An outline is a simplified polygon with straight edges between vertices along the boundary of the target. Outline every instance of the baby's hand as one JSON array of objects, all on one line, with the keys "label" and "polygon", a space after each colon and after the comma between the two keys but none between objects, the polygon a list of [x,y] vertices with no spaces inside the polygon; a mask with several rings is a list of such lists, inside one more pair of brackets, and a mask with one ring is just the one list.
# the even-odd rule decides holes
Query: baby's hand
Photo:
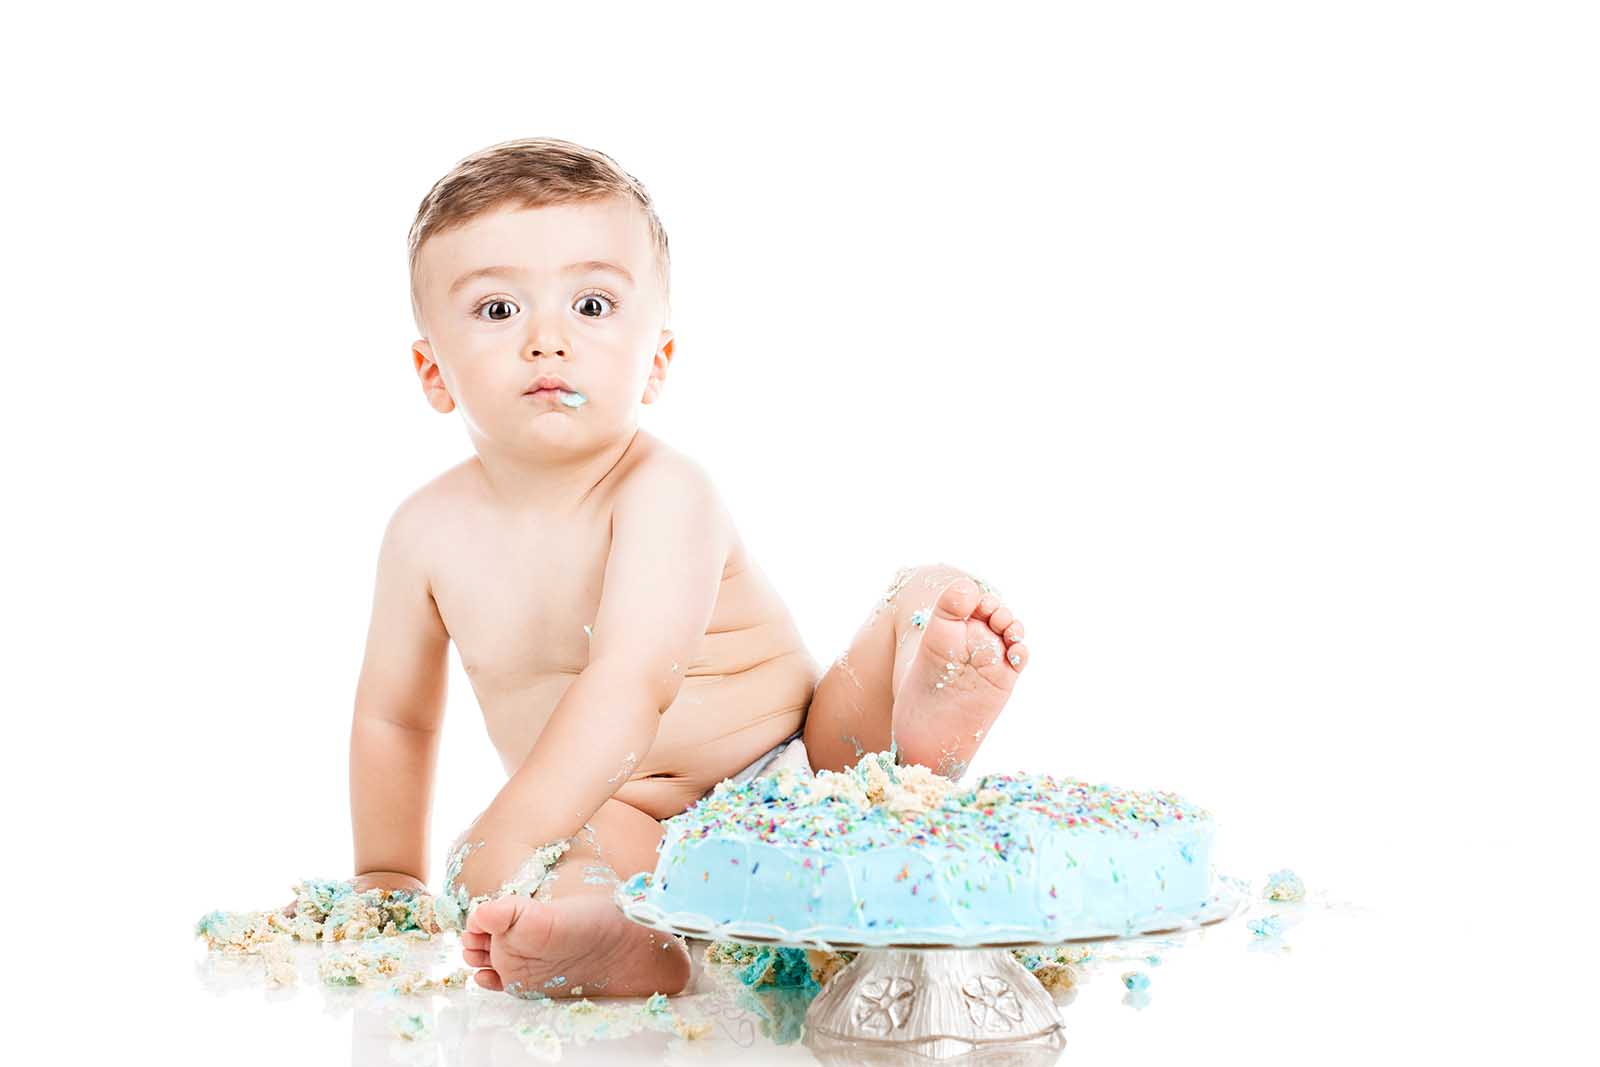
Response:
[{"label": "baby's hand", "polygon": [[427,892],[426,884],[410,875],[396,872],[379,871],[361,875],[352,880],[352,885],[355,892],[360,893],[373,889],[388,890],[406,890],[418,892]]}]

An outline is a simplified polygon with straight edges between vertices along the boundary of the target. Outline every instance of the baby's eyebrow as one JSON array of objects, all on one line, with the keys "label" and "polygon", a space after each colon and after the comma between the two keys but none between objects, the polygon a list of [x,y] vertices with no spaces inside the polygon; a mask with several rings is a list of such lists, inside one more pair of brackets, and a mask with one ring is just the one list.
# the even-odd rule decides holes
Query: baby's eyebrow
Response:
[{"label": "baby's eyebrow", "polygon": [[[508,265],[494,265],[473,270],[457,278],[448,291],[448,295],[453,296],[464,286],[480,278],[491,276],[519,277],[527,273],[520,268]],[[562,269],[562,273],[567,275],[597,271],[608,271],[620,276],[630,284],[635,283],[631,273],[621,266],[611,261],[599,260],[588,260],[570,264]]]}]

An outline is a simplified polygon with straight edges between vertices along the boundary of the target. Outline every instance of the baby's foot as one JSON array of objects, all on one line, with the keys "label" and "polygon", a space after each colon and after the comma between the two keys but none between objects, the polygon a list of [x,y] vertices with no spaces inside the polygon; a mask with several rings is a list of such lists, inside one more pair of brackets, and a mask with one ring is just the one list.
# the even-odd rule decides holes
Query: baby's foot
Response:
[{"label": "baby's foot", "polygon": [[919,763],[957,780],[1010,695],[1013,686],[1029,655],[1022,641],[1023,627],[993,592],[983,592],[972,579],[963,577],[947,585],[931,608],[917,614],[916,620],[925,619],[917,652],[900,667],[892,713],[893,737],[903,762]]},{"label": "baby's foot", "polygon": [[577,895],[547,902],[511,895],[483,902],[473,912],[462,935],[464,961],[475,968],[478,985],[526,998],[583,996],[602,986],[607,996],[631,996],[680,992],[688,982],[691,965],[683,942],[633,923],[606,897]]}]

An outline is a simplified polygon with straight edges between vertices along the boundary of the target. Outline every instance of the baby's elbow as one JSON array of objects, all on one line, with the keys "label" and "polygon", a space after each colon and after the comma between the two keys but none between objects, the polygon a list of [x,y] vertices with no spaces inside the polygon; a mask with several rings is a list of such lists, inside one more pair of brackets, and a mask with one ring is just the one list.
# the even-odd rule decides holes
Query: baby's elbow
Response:
[{"label": "baby's elbow", "polygon": [[658,718],[664,715],[667,710],[676,700],[682,688],[681,676],[673,676],[666,679],[662,679],[647,687],[650,701],[654,707]]},{"label": "baby's elbow", "polygon": [[665,668],[642,666],[637,662],[622,663],[615,661],[592,662],[585,670],[597,672],[612,683],[623,687],[630,693],[628,703],[633,706],[650,706],[658,718],[675,702],[682,687],[683,679],[682,667],[676,660],[670,660]]}]

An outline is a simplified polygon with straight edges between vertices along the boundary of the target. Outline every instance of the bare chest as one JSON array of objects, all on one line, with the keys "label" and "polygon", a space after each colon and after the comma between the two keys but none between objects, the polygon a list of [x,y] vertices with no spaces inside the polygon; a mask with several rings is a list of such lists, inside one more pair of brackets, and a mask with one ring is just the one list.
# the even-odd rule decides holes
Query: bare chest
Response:
[{"label": "bare chest", "polygon": [[[609,513],[508,530],[491,522],[454,530],[448,553],[429,559],[430,590],[482,711],[491,740],[509,773],[525,758],[563,694],[589,663],[589,635],[600,605],[611,544]],[[736,538],[721,575],[709,627],[688,663],[682,664],[683,685],[674,704],[664,711],[656,742],[635,770],[635,779],[667,778],[663,796],[623,796],[663,818],[683,808],[684,799],[732,772],[798,725],[819,673],[781,599]],[[649,790],[637,782],[623,789]]]},{"label": "bare chest", "polygon": [[487,529],[458,544],[449,558],[434,560],[430,572],[433,596],[465,670],[480,698],[505,690],[524,690],[558,678],[575,676],[588,663],[588,632],[599,606],[610,543],[609,520],[574,521],[509,534]]}]

